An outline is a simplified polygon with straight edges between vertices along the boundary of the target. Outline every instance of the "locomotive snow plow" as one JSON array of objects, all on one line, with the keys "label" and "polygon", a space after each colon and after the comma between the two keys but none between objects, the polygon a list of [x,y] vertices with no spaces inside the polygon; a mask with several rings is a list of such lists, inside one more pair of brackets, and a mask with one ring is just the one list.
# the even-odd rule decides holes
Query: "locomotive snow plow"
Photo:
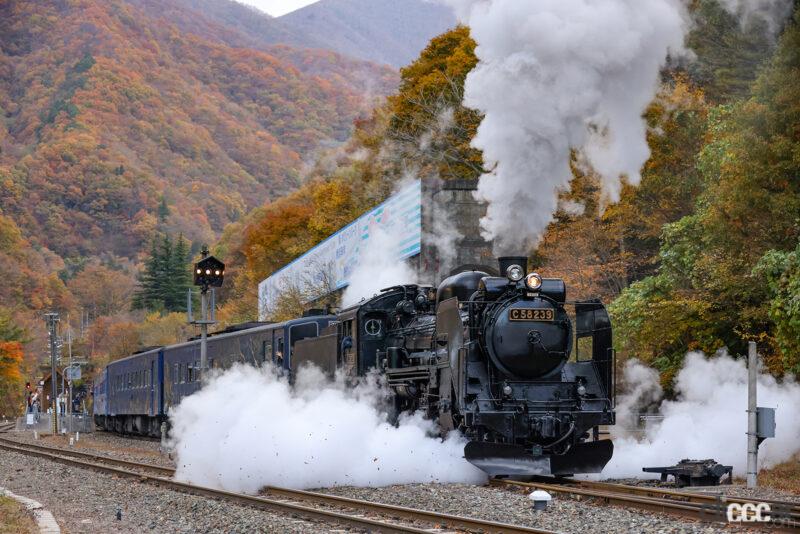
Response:
[{"label": "locomotive snow plow", "polygon": [[492,477],[523,476],[541,475],[568,476],[577,473],[600,473],[613,455],[613,444],[610,439],[576,444],[564,455],[534,455],[520,445],[471,441],[464,448],[465,459]]}]

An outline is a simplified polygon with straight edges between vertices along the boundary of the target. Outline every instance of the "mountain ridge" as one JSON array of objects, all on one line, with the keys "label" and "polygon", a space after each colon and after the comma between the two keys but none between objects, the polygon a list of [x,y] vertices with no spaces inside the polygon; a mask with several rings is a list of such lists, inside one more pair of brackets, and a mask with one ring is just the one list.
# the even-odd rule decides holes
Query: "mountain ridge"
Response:
[{"label": "mountain ridge", "polygon": [[[148,5],[167,15],[171,4],[176,4],[187,10],[192,10],[207,22],[211,19],[222,28],[238,32],[239,44],[268,50],[270,46],[284,44],[311,49],[330,50],[351,58],[390,65],[395,68],[403,67],[415,59],[431,38],[456,25],[455,15],[448,7],[424,0],[323,0],[278,17],[273,17],[251,6],[231,0],[174,0],[165,4],[162,0],[129,0],[140,5]],[[199,32],[202,24],[192,20],[176,20],[185,30],[194,27]],[[235,41],[227,41],[236,47]]]},{"label": "mountain ridge", "polygon": [[[348,138],[354,120],[372,106],[346,75],[349,68],[363,69],[375,95],[386,94],[396,81],[387,69],[333,54],[277,47],[284,57],[261,50],[232,46],[185,31],[142,8],[139,1],[54,0],[46,2],[9,1],[0,5],[0,180],[0,213],[12,217],[32,246],[51,250],[64,259],[104,255],[108,258],[136,258],[156,232],[183,233],[193,241],[211,241],[228,224],[270,198],[286,193],[298,185],[305,162],[320,145],[341,142]],[[225,30],[206,20],[194,20],[212,33]],[[305,64],[305,72],[286,58],[295,53],[294,61]],[[158,214],[161,203],[167,203],[169,215]]]}]

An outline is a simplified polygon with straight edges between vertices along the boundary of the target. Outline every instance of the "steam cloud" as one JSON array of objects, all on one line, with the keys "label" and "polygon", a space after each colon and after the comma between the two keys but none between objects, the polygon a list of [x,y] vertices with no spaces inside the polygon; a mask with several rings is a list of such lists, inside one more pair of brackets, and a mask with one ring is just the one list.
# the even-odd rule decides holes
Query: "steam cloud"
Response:
[{"label": "steam cloud", "polygon": [[358,302],[363,298],[368,299],[382,289],[401,284],[414,284],[417,280],[417,275],[414,269],[405,262],[397,258],[397,243],[400,242],[399,236],[402,229],[398,223],[385,227],[374,225],[369,229],[370,237],[365,249],[360,251],[358,264],[351,275],[349,283],[342,297],[342,306],[347,307]]},{"label": "steam cloud", "polygon": [[791,14],[793,4],[793,0],[719,0],[721,5],[730,13],[740,18],[742,24],[746,24],[754,20],[763,19],[767,24],[769,31],[774,35],[779,29],[784,20]]},{"label": "steam cloud", "polygon": [[[618,425],[612,428],[614,456],[601,475],[606,478],[634,477],[639,478],[659,476],[641,472],[642,467],[672,465],[685,458],[696,459],[712,458],[725,465],[733,465],[735,477],[746,474],[747,426],[747,369],[743,360],[735,360],[723,352],[712,359],[696,352],[687,354],[684,366],[676,377],[677,400],[664,400],[659,409],[664,418],[660,424],[650,425],[639,439],[628,431],[635,423],[636,413],[660,399],[662,394],[656,371],[637,362],[628,362],[625,371],[629,392],[618,404]],[[800,386],[793,379],[779,383],[770,374],[758,374],[758,405],[776,408],[776,437],[764,440],[759,449],[759,467],[769,467],[787,460],[800,451],[800,422],[795,409],[800,405]]]},{"label": "steam cloud", "polygon": [[443,0],[454,7],[460,19],[469,26],[478,45],[475,51],[480,61],[466,79],[464,104],[486,114],[472,143],[483,152],[486,165],[494,171],[481,177],[477,197],[488,202],[488,212],[481,222],[483,237],[495,240],[496,252],[508,253],[537,242],[557,208],[559,192],[568,189],[571,178],[570,159],[573,148],[601,176],[605,194],[610,201],[618,200],[623,175],[632,185],[640,182],[640,169],[649,156],[643,113],[657,92],[660,69],[669,53],[681,51],[687,25],[685,8],[680,0]]},{"label": "steam cloud", "polygon": [[202,390],[184,399],[171,415],[173,447],[177,454],[177,480],[253,494],[266,485],[299,488],[327,487],[337,485],[380,486],[400,483],[451,482],[482,483],[486,475],[463,459],[464,440],[456,433],[443,440],[433,436],[434,425],[417,414],[405,416],[397,427],[390,425],[382,409],[385,391],[375,377],[362,381],[356,388],[346,386],[343,380],[330,381],[316,368],[300,368],[294,389],[270,367],[260,368],[238,365],[220,374],[215,374]]}]

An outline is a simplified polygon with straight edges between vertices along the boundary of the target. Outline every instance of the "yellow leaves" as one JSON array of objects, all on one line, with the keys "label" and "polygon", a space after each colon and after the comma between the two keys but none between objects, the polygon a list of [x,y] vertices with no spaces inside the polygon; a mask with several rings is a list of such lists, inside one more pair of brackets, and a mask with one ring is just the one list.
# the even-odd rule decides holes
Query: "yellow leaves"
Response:
[{"label": "yellow leaves", "polygon": [[0,214],[0,248],[5,250],[12,249],[19,245],[23,238],[20,230],[13,220],[6,216]]},{"label": "yellow leaves", "polygon": [[193,331],[193,327],[187,324],[187,314],[175,312],[163,315],[156,312],[147,315],[141,324],[136,325],[136,331],[143,346],[157,346],[166,345],[184,340],[191,336]]},{"label": "yellow leaves", "polygon": [[19,382],[22,377],[20,371],[20,367],[23,361],[23,353],[22,344],[17,341],[0,341],[0,391],[5,386],[11,383]]}]

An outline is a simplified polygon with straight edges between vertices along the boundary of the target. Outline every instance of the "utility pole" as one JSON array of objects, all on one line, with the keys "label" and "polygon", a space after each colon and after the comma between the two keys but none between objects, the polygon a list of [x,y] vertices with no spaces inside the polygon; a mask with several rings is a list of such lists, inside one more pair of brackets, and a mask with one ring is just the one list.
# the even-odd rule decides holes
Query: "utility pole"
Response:
[{"label": "utility pole", "polygon": [[747,476],[747,487],[752,488],[757,487],[757,465],[758,449],[757,420],[757,351],[755,342],[750,341],[748,347],[748,433]]},{"label": "utility pole", "polygon": [[72,414],[72,384],[73,380],[72,359],[72,352],[71,348],[72,344],[72,333],[71,326],[68,320],[67,325],[67,332],[68,354],[68,367],[70,370],[70,377],[68,381],[69,391],[68,396],[67,413]]},{"label": "utility pole", "polygon": [[56,372],[57,372],[57,324],[59,321],[59,313],[51,312],[44,315],[48,325],[50,349],[51,369],[51,400],[50,405],[52,409],[52,431],[55,436],[58,432],[57,397],[58,392]]}]

